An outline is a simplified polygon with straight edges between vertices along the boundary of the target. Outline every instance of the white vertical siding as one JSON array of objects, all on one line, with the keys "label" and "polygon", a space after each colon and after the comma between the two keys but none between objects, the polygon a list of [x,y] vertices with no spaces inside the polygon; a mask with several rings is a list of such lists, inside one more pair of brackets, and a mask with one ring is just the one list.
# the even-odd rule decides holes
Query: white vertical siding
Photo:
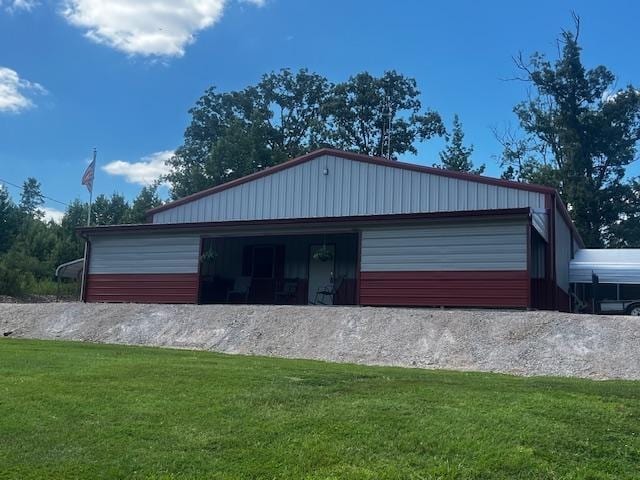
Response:
[{"label": "white vertical siding", "polygon": [[[411,213],[422,213],[531,207],[544,208],[544,194],[540,193],[464,180],[326,155],[303,163],[157,213],[153,217],[153,223],[172,223],[327,217]],[[322,174],[326,167],[328,174]]]},{"label": "white vertical siding", "polygon": [[555,246],[556,268],[556,273],[557,283],[560,288],[566,292],[569,292],[569,272],[571,257],[572,243],[570,227],[565,221],[561,213],[556,208],[555,215]]},{"label": "white vertical siding", "polygon": [[89,265],[89,274],[136,274],[159,273],[198,273],[200,239],[198,235],[178,235],[152,233],[146,234],[115,236],[96,236],[91,239],[91,255]]},{"label": "white vertical siding", "polygon": [[420,226],[368,228],[362,231],[361,260],[361,268],[363,272],[370,271],[480,271],[502,270],[521,271],[527,269],[527,223],[523,221],[471,221],[451,223],[434,223]]}]

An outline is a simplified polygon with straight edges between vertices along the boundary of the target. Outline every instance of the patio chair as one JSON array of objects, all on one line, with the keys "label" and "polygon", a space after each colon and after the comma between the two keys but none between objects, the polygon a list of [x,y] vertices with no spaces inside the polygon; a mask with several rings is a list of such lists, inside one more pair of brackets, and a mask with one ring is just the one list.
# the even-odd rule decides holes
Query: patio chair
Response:
[{"label": "patio chair", "polygon": [[316,305],[328,305],[327,298],[331,298],[331,304],[335,304],[336,295],[343,281],[344,277],[336,277],[333,283],[330,283],[324,286],[319,288],[316,293],[313,304]]},{"label": "patio chair", "polygon": [[232,297],[238,297],[242,299],[244,303],[247,303],[250,291],[252,278],[247,276],[243,276],[235,278],[233,288],[227,292],[227,302],[231,301]]},{"label": "patio chair", "polygon": [[297,301],[298,297],[298,288],[299,284],[298,279],[293,280],[285,280],[281,290],[275,292],[274,297],[275,303],[278,304],[280,303],[287,304]]}]

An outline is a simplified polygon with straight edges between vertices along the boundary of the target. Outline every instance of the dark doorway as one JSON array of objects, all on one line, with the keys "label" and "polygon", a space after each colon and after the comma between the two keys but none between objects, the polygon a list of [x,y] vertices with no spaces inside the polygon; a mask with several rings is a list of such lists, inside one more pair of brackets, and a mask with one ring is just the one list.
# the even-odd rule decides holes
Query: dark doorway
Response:
[{"label": "dark doorway", "polygon": [[535,229],[531,229],[530,258],[530,266],[529,266],[531,286],[530,285],[531,295],[531,307],[537,309],[553,309],[551,291],[551,282],[549,279],[549,263],[548,252],[549,248],[547,243]]}]

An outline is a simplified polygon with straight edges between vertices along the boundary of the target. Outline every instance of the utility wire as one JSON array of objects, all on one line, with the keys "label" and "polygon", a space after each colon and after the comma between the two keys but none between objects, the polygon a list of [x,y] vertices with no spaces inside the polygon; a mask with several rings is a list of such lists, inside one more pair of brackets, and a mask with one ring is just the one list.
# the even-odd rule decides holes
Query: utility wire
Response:
[{"label": "utility wire", "polygon": [[[1,178],[0,177],[0,182],[12,186],[21,190],[24,191],[24,187],[5,180]],[[49,200],[65,206],[69,206],[70,205],[66,203],[47,196],[43,194],[41,194],[42,197]]]}]

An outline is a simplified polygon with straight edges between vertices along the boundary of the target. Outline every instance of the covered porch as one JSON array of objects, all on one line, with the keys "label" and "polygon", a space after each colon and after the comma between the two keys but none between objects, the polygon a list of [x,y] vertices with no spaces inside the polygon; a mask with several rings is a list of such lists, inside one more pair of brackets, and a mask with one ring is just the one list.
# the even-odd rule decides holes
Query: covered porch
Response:
[{"label": "covered porch", "polygon": [[359,233],[315,233],[311,234],[220,236],[203,237],[201,241],[199,303],[292,304],[357,305],[357,282]]}]

